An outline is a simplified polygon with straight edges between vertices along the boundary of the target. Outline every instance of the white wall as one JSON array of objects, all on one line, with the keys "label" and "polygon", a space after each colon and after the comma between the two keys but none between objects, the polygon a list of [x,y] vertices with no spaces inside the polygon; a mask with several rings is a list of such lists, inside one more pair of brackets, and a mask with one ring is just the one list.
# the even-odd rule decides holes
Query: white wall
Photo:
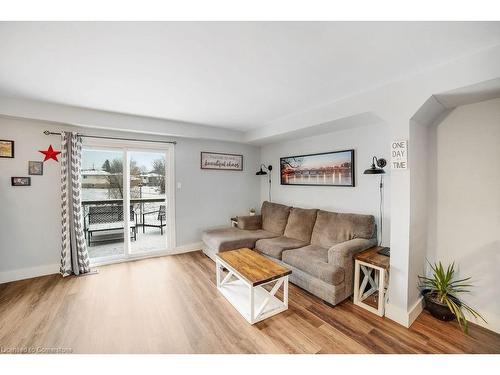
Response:
[{"label": "white wall", "polygon": [[19,98],[14,98],[0,95],[0,113],[7,116],[25,118],[63,123],[92,128],[105,129],[113,131],[121,131],[175,137],[185,137],[199,139],[211,139],[238,142],[243,140],[243,133],[239,131],[212,126],[201,125],[178,121],[126,114],[72,106]]},{"label": "white wall", "polygon": [[[423,304],[417,281],[419,275],[423,274],[425,267],[425,259],[427,248],[427,230],[429,218],[429,205],[428,188],[429,184],[427,159],[429,143],[429,128],[414,120],[413,119],[410,128],[410,137],[412,141],[409,151],[411,154],[409,161],[409,165],[411,176],[411,195],[410,208],[411,212],[410,223],[410,250],[408,260],[408,278],[407,282],[408,294],[408,302],[414,304],[407,307],[412,314],[419,314],[423,308]],[[412,316],[411,321],[417,316]]]},{"label": "white wall", "polygon": [[436,179],[429,193],[429,202],[435,202],[429,220],[428,257],[430,261],[455,262],[458,267],[458,277],[472,277],[472,283],[476,286],[470,295],[464,295],[464,300],[483,314],[489,324],[484,326],[495,331],[500,332],[500,246],[500,98],[474,104],[457,107],[441,122],[431,129],[435,140],[430,151],[431,159],[429,171],[429,179]]},{"label": "white wall", "polygon": [[[52,143],[56,149],[61,140],[56,136],[45,136],[42,132],[46,129],[55,131],[72,127],[39,121],[0,117],[0,139],[15,140],[15,159],[0,159],[0,282],[20,277],[28,277],[57,271],[58,267],[60,247],[60,180],[59,163],[49,161],[44,163],[44,176],[31,176],[32,187],[10,187],[10,176],[27,176],[28,160],[41,160],[42,155],[38,151]],[[207,227],[219,225],[228,225],[230,216],[247,213],[249,208],[258,206],[260,198],[260,181],[254,173],[260,163],[259,148],[242,144],[218,141],[178,138],[175,148],[175,162],[176,182],[181,182],[181,189],[176,189],[176,234],[177,246],[189,245],[201,241],[201,231]],[[244,172],[200,170],[200,151],[210,151],[244,154]],[[136,137],[143,139],[151,139],[152,135],[122,133],[91,129],[72,128],[90,134]]]},{"label": "white wall", "polygon": [[[176,171],[176,181],[182,184],[182,190],[176,189],[176,216],[177,246],[201,241],[201,232],[209,227],[231,224],[229,220],[231,216],[248,214],[250,208],[258,207],[260,196],[259,177],[254,175],[260,164],[260,151],[258,147],[235,143],[188,139],[177,139],[178,143],[175,147]],[[200,151],[226,152],[244,155],[243,171],[232,171],[200,170]]]},{"label": "white wall", "polygon": [[[363,175],[364,170],[370,167],[373,156],[382,157],[389,161],[390,143],[387,127],[382,124],[377,124],[353,129],[334,132],[327,134],[267,145],[262,147],[261,157],[262,163],[273,165],[272,201],[305,208],[319,208],[339,212],[347,212],[369,214],[379,217],[379,177],[372,175]],[[280,157],[340,150],[355,149],[355,187],[309,186],[300,186],[280,185],[280,176],[279,165]],[[385,215],[384,224],[384,244],[388,244],[390,236],[390,169],[386,167],[386,175],[384,175]],[[268,185],[266,175],[261,180],[261,200],[268,200]]]},{"label": "white wall", "polygon": [[31,187],[11,187],[11,176],[28,176],[28,160],[42,161],[44,156],[37,151],[48,147],[51,142],[55,147],[57,139],[49,138],[42,133],[46,124],[38,124],[30,121],[9,119],[0,117],[0,129],[1,139],[15,140],[15,159],[0,158],[0,283],[14,279],[29,277],[57,272],[61,245],[61,224],[60,178],[59,163],[51,161],[44,163],[44,176],[31,176]]}]

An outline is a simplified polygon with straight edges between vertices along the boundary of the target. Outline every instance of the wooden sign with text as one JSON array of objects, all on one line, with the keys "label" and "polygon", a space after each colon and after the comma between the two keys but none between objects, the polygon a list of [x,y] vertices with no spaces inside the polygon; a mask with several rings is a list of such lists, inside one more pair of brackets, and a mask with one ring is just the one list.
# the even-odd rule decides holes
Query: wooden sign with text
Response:
[{"label": "wooden sign with text", "polygon": [[243,155],[211,152],[201,152],[201,169],[222,170],[243,171]]},{"label": "wooden sign with text", "polygon": [[408,140],[397,140],[392,142],[391,147],[391,168],[401,170],[401,169],[406,170],[408,167]]}]

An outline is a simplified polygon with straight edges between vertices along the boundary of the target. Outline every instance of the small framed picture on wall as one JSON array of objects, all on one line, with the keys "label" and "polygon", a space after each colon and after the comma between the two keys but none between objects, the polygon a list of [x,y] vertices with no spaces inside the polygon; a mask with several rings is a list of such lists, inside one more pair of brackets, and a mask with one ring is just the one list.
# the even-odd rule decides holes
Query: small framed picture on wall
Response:
[{"label": "small framed picture on wall", "polygon": [[11,177],[11,185],[14,186],[31,186],[31,178],[29,177]]},{"label": "small framed picture on wall", "polygon": [[0,140],[0,158],[14,158],[14,141],[12,140]]},{"label": "small framed picture on wall", "polygon": [[43,175],[43,162],[39,161],[29,161],[28,168],[28,174],[31,175]]}]

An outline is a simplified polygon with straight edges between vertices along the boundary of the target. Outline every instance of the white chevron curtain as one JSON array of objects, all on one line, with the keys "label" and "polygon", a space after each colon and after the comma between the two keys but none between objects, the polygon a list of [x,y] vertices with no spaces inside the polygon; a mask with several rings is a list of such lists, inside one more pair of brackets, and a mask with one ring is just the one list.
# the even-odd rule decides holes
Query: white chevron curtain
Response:
[{"label": "white chevron curtain", "polygon": [[87,250],[84,232],[83,217],[83,210],[81,204],[81,183],[80,178],[81,162],[82,142],[81,138],[76,133],[68,132],[62,132],[61,157],[61,183],[62,213],[62,238],[61,261],[60,273],[64,276],[73,274],[77,275],[90,272],[89,256]]}]

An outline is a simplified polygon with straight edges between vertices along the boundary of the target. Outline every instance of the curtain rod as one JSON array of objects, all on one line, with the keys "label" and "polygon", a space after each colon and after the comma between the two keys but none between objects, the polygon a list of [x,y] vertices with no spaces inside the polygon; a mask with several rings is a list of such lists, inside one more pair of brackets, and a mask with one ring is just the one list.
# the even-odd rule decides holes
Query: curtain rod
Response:
[{"label": "curtain rod", "polygon": [[[130,141],[138,141],[147,142],[160,143],[177,144],[177,142],[176,141],[172,141],[150,140],[146,140],[130,138],[112,137],[105,136],[87,135],[79,133],[77,133],[77,135],[86,138],[107,139],[117,140]],[[46,130],[43,133],[46,135],[61,135],[61,133],[59,132],[53,132]]]}]

